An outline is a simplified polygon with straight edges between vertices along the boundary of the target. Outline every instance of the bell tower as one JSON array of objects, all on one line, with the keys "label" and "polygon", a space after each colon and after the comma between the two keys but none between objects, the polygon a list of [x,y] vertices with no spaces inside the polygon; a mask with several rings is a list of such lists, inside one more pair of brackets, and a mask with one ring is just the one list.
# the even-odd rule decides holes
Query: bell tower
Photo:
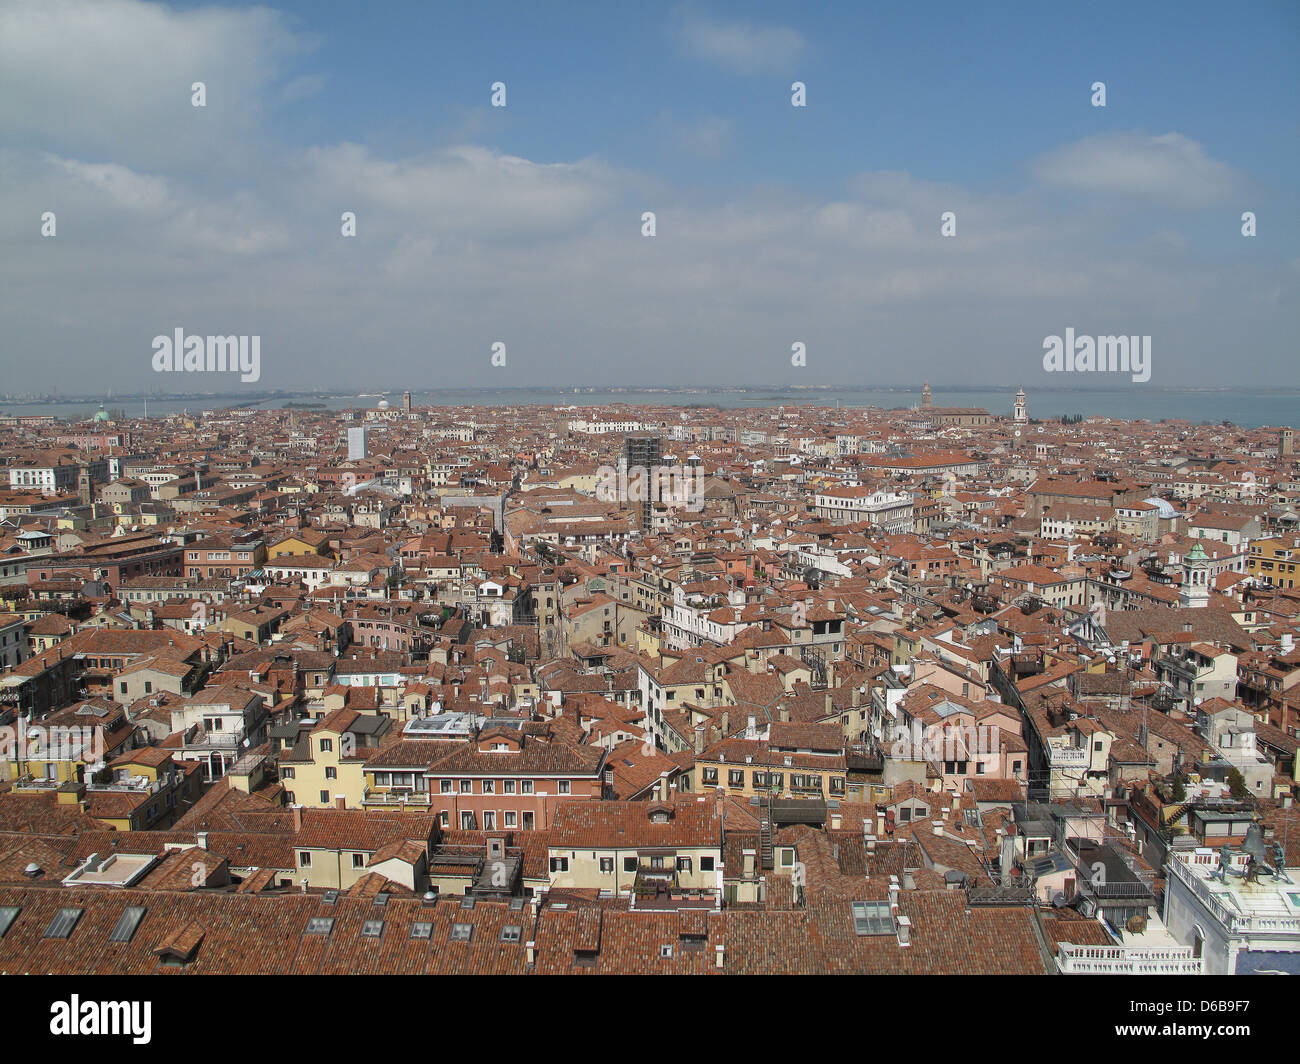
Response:
[{"label": "bell tower", "polygon": [[1186,608],[1203,608],[1209,606],[1210,592],[1210,574],[1212,562],[1199,542],[1195,542],[1183,557],[1184,573],[1183,583],[1179,591],[1179,606]]}]

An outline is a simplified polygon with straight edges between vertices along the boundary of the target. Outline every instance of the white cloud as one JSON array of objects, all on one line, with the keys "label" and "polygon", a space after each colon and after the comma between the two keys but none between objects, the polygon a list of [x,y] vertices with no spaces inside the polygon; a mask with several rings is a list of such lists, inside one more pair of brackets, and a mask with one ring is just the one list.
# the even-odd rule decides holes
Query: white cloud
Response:
[{"label": "white cloud", "polygon": [[[239,160],[217,146],[235,143],[255,130],[267,91],[283,74],[290,59],[311,49],[315,41],[292,31],[283,15],[266,8],[200,8],[184,12],[137,0],[13,0],[0,6],[0,132],[10,144],[30,144],[78,157],[109,157],[125,165],[146,167],[200,162],[207,167],[238,165]],[[207,107],[196,108],[191,105],[191,85],[199,80],[207,86]]]},{"label": "white cloud", "polygon": [[464,146],[426,155],[402,159],[383,159],[355,143],[310,150],[303,179],[318,199],[333,197],[342,209],[358,209],[354,205],[370,206],[403,218],[418,218],[436,232],[450,231],[485,236],[503,236],[561,231],[590,220],[614,195],[612,170],[597,160],[581,160],[574,163],[542,164],[475,146]]},{"label": "white cloud", "polygon": [[1204,208],[1224,201],[1241,186],[1241,178],[1231,167],[1210,157],[1201,144],[1177,132],[1154,136],[1130,132],[1094,136],[1063,147],[1039,159],[1034,167],[1037,178],[1050,185],[1099,194],[1113,194],[1186,209]]},{"label": "white cloud", "polygon": [[716,19],[688,11],[677,16],[676,36],[679,47],[685,55],[713,63],[733,72],[742,74],[789,73],[806,52],[807,44],[803,36],[795,29],[783,26],[761,26],[744,19]]},{"label": "white cloud", "polygon": [[675,149],[684,150],[694,155],[712,158],[720,158],[728,151],[734,141],[734,127],[730,119],[716,115],[706,115],[691,119],[678,119],[669,112],[660,117],[660,121]]},{"label": "white cloud", "polygon": [[76,183],[82,185],[98,194],[100,205],[109,203],[128,210],[151,214],[162,214],[169,210],[171,201],[166,180],[160,177],[138,173],[115,163],[94,164],[47,155],[47,161]]}]

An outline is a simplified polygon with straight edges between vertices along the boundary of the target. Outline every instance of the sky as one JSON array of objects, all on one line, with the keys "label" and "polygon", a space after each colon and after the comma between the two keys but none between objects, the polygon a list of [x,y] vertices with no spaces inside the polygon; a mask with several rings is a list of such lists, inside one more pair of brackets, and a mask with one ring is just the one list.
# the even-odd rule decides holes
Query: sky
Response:
[{"label": "sky", "polygon": [[[1282,3],[832,3],[298,2],[267,6],[96,0],[0,0],[0,392],[402,389],[570,385],[1010,385],[1161,387],[1300,384],[1296,364],[1300,238],[1300,4]],[[1046,373],[1045,337],[1074,334],[1151,336],[1150,381],[1113,373]],[[186,334],[260,337],[260,377],[154,371],[154,337]],[[206,107],[193,107],[193,83],[203,82]],[[343,212],[354,212],[356,236],[344,236]],[[505,84],[505,106],[492,106],[493,84]],[[792,106],[793,83],[802,82],[806,106]]]}]

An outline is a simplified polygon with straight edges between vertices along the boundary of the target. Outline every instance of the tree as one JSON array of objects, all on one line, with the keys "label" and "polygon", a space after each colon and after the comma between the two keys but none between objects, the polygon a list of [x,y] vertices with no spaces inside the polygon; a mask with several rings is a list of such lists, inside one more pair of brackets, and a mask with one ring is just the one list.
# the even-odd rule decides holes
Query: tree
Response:
[{"label": "tree", "polygon": [[1178,804],[1186,800],[1186,790],[1181,776],[1175,776],[1172,788],[1172,800]]},{"label": "tree", "polygon": [[1231,796],[1235,799],[1243,799],[1249,795],[1249,791],[1242,773],[1234,767],[1229,770],[1226,779]]}]

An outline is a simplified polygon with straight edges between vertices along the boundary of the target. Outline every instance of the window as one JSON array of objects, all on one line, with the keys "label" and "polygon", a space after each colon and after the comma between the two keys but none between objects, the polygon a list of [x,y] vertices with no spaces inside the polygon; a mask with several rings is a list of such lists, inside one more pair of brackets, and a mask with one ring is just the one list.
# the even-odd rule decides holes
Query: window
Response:
[{"label": "window", "polygon": [[516,781],[512,779],[503,780],[503,794],[512,794],[516,793]]},{"label": "window", "polygon": [[627,873],[635,873],[637,868],[637,859],[634,857],[625,857],[623,861],[623,870]]},{"label": "window", "polygon": [[718,772],[717,768],[706,767],[702,769],[702,783],[706,786],[715,786],[718,782]]},{"label": "window", "polygon": [[378,938],[382,936],[384,925],[384,921],[380,919],[370,919],[363,922],[362,936],[369,938]]},{"label": "window", "polygon": [[714,857],[710,856],[702,856],[700,859],[700,870],[703,872],[714,872]]},{"label": "window", "polygon": [[672,958],[673,953],[673,947],[670,945],[664,945],[660,947],[660,957],[664,959]]},{"label": "window", "polygon": [[332,766],[327,766],[325,772],[325,776],[327,780],[332,780],[337,779],[337,769]]},{"label": "window", "polygon": [[321,790],[319,793],[321,805],[328,805],[330,801],[330,794],[328,790]]},{"label": "window", "polygon": [[522,937],[522,927],[519,925],[505,925],[500,932],[500,941],[506,943],[518,943]]},{"label": "window", "polygon": [[334,923],[334,918],[326,917],[313,917],[308,921],[305,932],[307,934],[327,936],[331,934]]},{"label": "window", "polygon": [[442,779],[440,782],[440,792],[443,794],[449,794],[453,792],[453,781],[449,779]]},{"label": "window", "polygon": [[467,794],[472,793],[472,780],[464,779],[459,781],[459,787],[460,793]]},{"label": "window", "polygon": [[566,857],[552,857],[550,860],[550,872],[569,872],[569,859]]},{"label": "window", "polygon": [[888,902],[880,901],[876,902],[852,902],[851,909],[855,934],[860,936],[873,935],[892,935],[895,930],[893,916]]},{"label": "window", "polygon": [[567,795],[571,793],[571,785],[569,780],[558,780],[558,793]]},{"label": "window", "polygon": [[4,936],[12,925],[21,911],[21,907],[11,906],[0,907],[0,939]]},{"label": "window", "polygon": [[614,860],[611,856],[610,858],[599,858],[599,869],[602,874],[612,874],[614,871]]},{"label": "window", "polygon": [[295,779],[295,768],[285,766],[280,771],[281,779]]},{"label": "window", "polygon": [[744,775],[743,770],[739,770],[734,769],[728,771],[728,787],[741,788],[744,784]]},{"label": "window", "polygon": [[534,785],[532,780],[522,780],[520,783],[520,790],[522,794],[534,794]]},{"label": "window", "polygon": [[485,779],[482,782],[482,794],[492,794],[495,790],[495,780]]},{"label": "window", "polygon": [[517,813],[513,811],[505,811],[503,815],[504,817],[504,826],[507,828],[512,828],[517,827]]},{"label": "window", "polygon": [[365,857],[364,853],[352,853],[352,868],[365,868]]},{"label": "window", "polygon": [[299,855],[299,863],[300,867],[311,867],[311,853],[303,850]]},{"label": "window", "polygon": [[689,857],[678,857],[676,862],[677,870],[680,872],[686,872],[688,873],[692,871],[692,859]]},{"label": "window", "polygon": [[331,739],[321,739],[319,748],[321,752],[332,752],[333,748],[333,744]]},{"label": "window", "polygon": [[457,923],[453,923],[450,931],[449,940],[455,942],[471,942],[473,931],[473,924]]}]

